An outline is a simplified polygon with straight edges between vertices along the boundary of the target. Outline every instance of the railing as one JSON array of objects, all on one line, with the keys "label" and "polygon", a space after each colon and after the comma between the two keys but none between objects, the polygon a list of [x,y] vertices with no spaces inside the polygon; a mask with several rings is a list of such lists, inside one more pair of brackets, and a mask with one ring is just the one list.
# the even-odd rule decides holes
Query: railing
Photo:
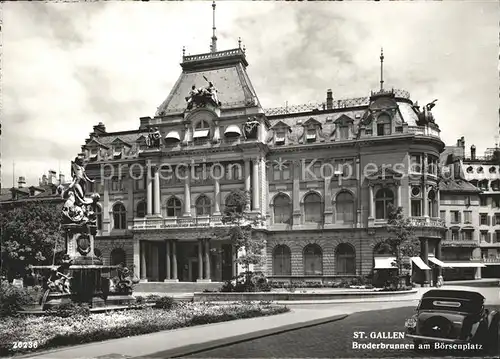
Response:
[{"label": "railing", "polygon": [[217,215],[213,215],[211,216],[202,216],[190,218],[178,218],[174,217],[168,218],[162,219],[164,218],[143,218],[134,220],[134,224],[132,229],[139,230],[156,229],[175,228],[198,227],[217,227],[224,226],[221,220],[223,216]]},{"label": "railing", "polygon": [[194,55],[183,56],[183,61],[184,63],[188,62],[197,61],[208,59],[225,57],[228,56],[241,55],[245,56],[245,52],[241,49],[237,48],[239,49],[234,49],[216,52]]},{"label": "railing", "polygon": [[490,257],[486,258],[483,258],[482,261],[484,263],[500,263],[500,257]]},{"label": "railing", "polygon": [[410,217],[411,224],[415,227],[446,227],[445,221],[443,219],[439,218],[419,217]]},{"label": "railing", "polygon": [[[265,109],[265,114],[268,116],[282,115],[289,114],[305,112],[311,112],[317,110],[319,111],[329,109],[338,109],[362,106],[367,106],[370,102],[370,97],[358,97],[360,98],[355,98],[334,100],[331,106],[327,106],[326,102],[320,103],[313,103],[280,107]],[[399,98],[410,99],[410,93],[404,90],[396,89],[390,90],[384,92],[390,93],[394,93],[395,97]]]},{"label": "railing", "polygon": [[408,127],[408,133],[410,133],[420,135],[432,136],[436,137],[440,137],[439,131],[428,126],[411,126],[413,127]]}]

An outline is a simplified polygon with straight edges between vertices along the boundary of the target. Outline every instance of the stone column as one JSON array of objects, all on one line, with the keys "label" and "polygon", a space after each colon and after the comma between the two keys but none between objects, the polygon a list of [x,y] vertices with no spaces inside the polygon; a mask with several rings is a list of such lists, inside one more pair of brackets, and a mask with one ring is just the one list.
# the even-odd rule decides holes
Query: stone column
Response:
[{"label": "stone column", "polygon": [[397,188],[397,206],[398,208],[402,206],[402,192],[401,183],[398,183],[396,184]]},{"label": "stone column", "polygon": [[134,271],[135,275],[138,275],[140,279],[141,277],[141,271],[140,250],[140,241],[136,238],[135,237],[133,244],[133,259]]},{"label": "stone column", "polygon": [[184,201],[185,205],[184,212],[184,216],[190,217],[191,215],[191,202],[190,181],[190,169],[189,165],[186,165],[186,171],[184,175],[185,176],[184,189]]},{"label": "stone column", "polygon": [[[421,244],[421,258],[424,262],[424,263],[428,265],[429,264],[428,257],[428,239],[426,238],[420,238]],[[428,287],[430,284],[430,270],[423,270],[424,274],[424,278],[423,285],[424,287]]]},{"label": "stone column", "polygon": [[102,217],[102,222],[103,220],[102,228],[103,232],[105,232],[109,233],[111,229],[110,226],[110,211],[109,190],[109,180],[105,179],[103,181],[103,196]]},{"label": "stone column", "polygon": [[[442,256],[442,246],[441,239],[438,239],[436,243],[435,252],[435,258],[441,260]],[[437,278],[438,282],[442,283],[443,281],[443,270],[441,266],[437,266]]]},{"label": "stone column", "polygon": [[232,276],[237,276],[238,272],[237,259],[237,250],[235,246],[233,244],[232,249]]},{"label": "stone column", "polygon": [[160,215],[161,213],[161,205],[160,184],[159,171],[158,167],[155,167],[154,170],[154,214],[156,215]]},{"label": "stone column", "polygon": [[166,262],[166,277],[165,281],[167,281],[171,279],[171,267],[170,248],[170,240],[166,240],[165,242],[166,252],[165,250]]},{"label": "stone column", "polygon": [[203,255],[202,240],[199,239],[198,242],[198,281],[204,280],[203,279]]},{"label": "stone column", "polygon": [[140,267],[140,280],[143,282],[147,282],[147,266],[146,262],[147,248],[147,244],[145,241],[141,241],[140,244],[141,249],[140,252],[140,258],[141,262]]},{"label": "stone column", "polygon": [[429,217],[429,207],[427,191],[428,191],[428,186],[425,184],[424,183],[422,196],[423,204],[423,212],[424,217]]},{"label": "stone column", "polygon": [[481,279],[482,276],[481,271],[481,267],[477,267],[475,273],[475,278],[473,279]]},{"label": "stone column", "polygon": [[436,205],[436,217],[440,217],[440,193],[439,188],[436,188],[436,199],[435,197]]},{"label": "stone column", "polygon": [[147,172],[147,215],[150,216],[153,214],[153,186],[151,172],[151,167],[148,167]]},{"label": "stone column", "polygon": [[292,212],[293,220],[293,227],[297,228],[301,226],[301,219],[302,217],[300,199],[300,177],[301,175],[300,160],[298,160],[293,162],[293,175],[292,194],[292,198],[293,214]]},{"label": "stone column", "polygon": [[214,215],[220,215],[220,185],[219,180],[218,178],[214,178]]},{"label": "stone column", "polygon": [[[245,159],[244,162],[244,178],[245,188],[245,192],[250,193],[251,185],[251,178],[250,165],[250,161],[249,159]],[[248,202],[246,210],[250,210],[250,205]]]},{"label": "stone column", "polygon": [[325,177],[324,184],[324,194],[325,192],[324,199],[324,224],[331,224],[336,222],[334,208],[332,203],[330,187],[331,179],[331,177]]},{"label": "stone column", "polygon": [[205,247],[205,258],[204,262],[205,268],[205,280],[211,281],[210,269],[211,267],[210,258],[210,250],[209,239],[205,239],[204,241]]},{"label": "stone column", "polygon": [[178,281],[177,264],[177,255],[176,244],[176,240],[173,240],[172,243],[172,280]]},{"label": "stone column", "polygon": [[260,200],[259,189],[259,159],[253,160],[252,182],[253,206],[252,210],[257,211],[261,210],[260,209],[259,198]]},{"label": "stone column", "polygon": [[369,184],[369,219],[374,219],[374,192],[373,185],[371,184]]}]

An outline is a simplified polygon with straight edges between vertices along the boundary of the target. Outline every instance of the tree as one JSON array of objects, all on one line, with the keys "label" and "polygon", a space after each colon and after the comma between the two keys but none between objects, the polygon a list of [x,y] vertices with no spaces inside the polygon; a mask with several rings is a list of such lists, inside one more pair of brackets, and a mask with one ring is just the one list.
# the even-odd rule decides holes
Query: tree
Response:
[{"label": "tree", "polygon": [[3,208],[0,212],[1,244],[2,269],[9,278],[18,275],[23,276],[30,265],[43,265],[52,264],[55,251],[64,250],[64,239],[63,234],[60,228],[61,218],[61,205],[39,201],[20,203],[17,207],[7,208]]},{"label": "tree", "polygon": [[249,204],[249,193],[241,190],[234,190],[228,195],[222,218],[222,223],[229,226],[217,235],[223,238],[229,238],[233,243],[237,251],[244,249],[244,253],[237,258],[237,263],[244,266],[246,274],[245,282],[248,284],[251,280],[250,265],[257,265],[261,263],[263,258],[263,251],[265,248],[265,241],[254,235],[253,228],[259,223],[259,219],[247,211]]},{"label": "tree", "polygon": [[397,286],[400,287],[401,283],[400,279],[402,275],[403,269],[408,270],[412,267],[407,258],[409,258],[420,255],[420,242],[418,238],[415,234],[415,228],[411,220],[403,215],[403,208],[401,207],[396,208],[392,206],[389,210],[389,214],[387,230],[390,235],[382,244],[395,256],[395,263],[397,270]]}]

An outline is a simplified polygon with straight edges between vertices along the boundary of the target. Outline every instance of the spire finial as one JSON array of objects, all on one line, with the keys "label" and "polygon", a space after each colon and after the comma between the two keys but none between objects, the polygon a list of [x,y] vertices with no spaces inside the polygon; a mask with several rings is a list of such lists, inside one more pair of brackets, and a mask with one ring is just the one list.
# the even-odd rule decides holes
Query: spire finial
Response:
[{"label": "spire finial", "polygon": [[241,37],[239,37],[238,40],[238,48],[241,49],[241,44],[242,40],[241,42]]},{"label": "spire finial", "polygon": [[217,40],[216,34],[215,15],[216,5],[214,0],[212,4],[213,12],[213,25],[212,29],[213,31],[211,48],[211,52],[213,53],[217,52],[217,48],[216,44]]},{"label": "spire finial", "polygon": [[243,50],[244,54],[246,51],[246,47],[247,46],[243,45]]},{"label": "spire finial", "polygon": [[380,91],[383,91],[383,82],[384,84],[383,75],[383,63],[384,57],[383,52],[383,48],[381,48],[380,63],[381,63],[380,72]]},{"label": "spire finial", "polygon": [[182,51],[182,56],[185,57],[185,53],[186,51],[185,46],[183,46]]}]

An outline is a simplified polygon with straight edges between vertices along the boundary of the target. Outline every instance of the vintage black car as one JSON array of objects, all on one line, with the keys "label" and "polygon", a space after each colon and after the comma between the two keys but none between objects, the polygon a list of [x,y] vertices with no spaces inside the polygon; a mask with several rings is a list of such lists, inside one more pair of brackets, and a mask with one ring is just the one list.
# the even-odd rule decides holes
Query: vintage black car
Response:
[{"label": "vintage black car", "polygon": [[407,329],[406,337],[413,339],[416,349],[420,343],[441,343],[474,344],[490,353],[498,352],[499,324],[500,312],[486,309],[484,305],[485,298],[479,292],[455,290],[429,290],[422,297],[416,309],[416,313],[411,318],[407,319],[405,325]]}]

